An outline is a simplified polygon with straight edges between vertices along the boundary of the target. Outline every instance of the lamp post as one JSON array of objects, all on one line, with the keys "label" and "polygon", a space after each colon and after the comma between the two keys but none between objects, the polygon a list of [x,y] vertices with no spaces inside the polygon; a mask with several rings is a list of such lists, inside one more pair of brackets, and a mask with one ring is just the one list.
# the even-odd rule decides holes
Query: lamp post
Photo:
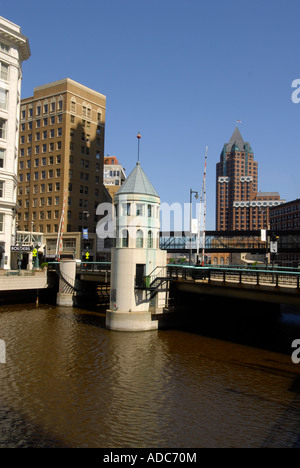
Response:
[{"label": "lamp post", "polygon": [[192,195],[195,194],[195,197],[197,200],[198,196],[198,192],[191,189],[190,190],[190,243],[189,260],[189,265],[191,265],[192,249]]}]

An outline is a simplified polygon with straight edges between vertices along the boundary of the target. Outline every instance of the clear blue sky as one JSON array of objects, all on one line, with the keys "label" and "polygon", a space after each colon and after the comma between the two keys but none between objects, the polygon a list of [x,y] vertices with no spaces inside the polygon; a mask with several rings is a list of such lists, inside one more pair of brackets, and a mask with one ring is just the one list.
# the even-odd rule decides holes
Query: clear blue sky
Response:
[{"label": "clear blue sky", "polygon": [[32,96],[34,86],[69,77],[107,96],[105,154],[115,155],[123,165],[128,176],[137,161],[137,131],[141,133],[140,153],[142,166],[160,195],[162,202],[188,203],[190,188],[201,191],[204,163],[205,146],[208,146],[207,178],[207,229],[215,229],[215,178],[216,166],[224,143],[229,141],[238,120],[242,121],[239,127],[244,140],[251,143],[259,169],[259,191],[279,191],[282,198],[289,200],[300,197],[300,104],[294,104],[291,99],[293,80],[300,79],[300,4],[298,0],[61,0],[0,0],[0,15],[21,26],[23,32],[29,39],[32,55],[23,65],[22,97]]}]

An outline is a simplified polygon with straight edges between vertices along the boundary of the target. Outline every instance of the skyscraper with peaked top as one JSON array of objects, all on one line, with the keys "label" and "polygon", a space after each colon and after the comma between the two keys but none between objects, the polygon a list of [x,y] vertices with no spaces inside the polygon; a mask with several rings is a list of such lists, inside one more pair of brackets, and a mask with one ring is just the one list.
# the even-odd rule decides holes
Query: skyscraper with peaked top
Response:
[{"label": "skyscraper with peaked top", "polygon": [[220,231],[241,230],[252,230],[267,229],[269,221],[269,208],[283,203],[278,192],[258,192],[258,164],[254,159],[254,154],[249,142],[245,142],[242,137],[238,127],[236,127],[228,143],[224,144],[220,157],[220,161],[216,166],[216,230]]}]

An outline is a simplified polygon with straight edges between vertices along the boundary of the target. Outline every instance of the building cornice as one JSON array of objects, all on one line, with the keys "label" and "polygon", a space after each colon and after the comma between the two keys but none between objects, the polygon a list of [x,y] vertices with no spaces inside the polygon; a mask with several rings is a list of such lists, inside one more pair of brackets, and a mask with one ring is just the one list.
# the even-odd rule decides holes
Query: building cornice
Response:
[{"label": "building cornice", "polygon": [[19,57],[22,62],[28,60],[31,54],[29,43],[28,39],[20,32],[20,28],[12,23],[1,17],[0,18],[0,39],[2,39],[10,45],[16,46],[19,51]]},{"label": "building cornice", "polygon": [[[50,88],[64,84],[69,84],[79,88],[86,92],[87,92],[103,99],[106,100],[106,96],[73,80],[69,78],[65,78],[65,79],[60,80],[36,87],[34,88],[34,92],[47,89]],[[82,96],[79,95],[79,96],[82,100]]]}]

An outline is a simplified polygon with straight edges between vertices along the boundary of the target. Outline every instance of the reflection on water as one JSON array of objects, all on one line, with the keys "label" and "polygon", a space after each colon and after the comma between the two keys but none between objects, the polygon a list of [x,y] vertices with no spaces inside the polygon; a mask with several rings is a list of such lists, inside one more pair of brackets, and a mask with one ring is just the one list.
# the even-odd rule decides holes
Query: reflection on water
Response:
[{"label": "reflection on water", "polygon": [[[198,334],[174,330],[154,331],[142,333],[122,333],[105,330],[103,317],[94,312],[51,306],[2,306],[0,313],[0,339],[5,340],[7,349],[6,364],[0,364],[0,447],[175,447],[230,447],[297,446],[300,421],[299,367],[291,362],[290,355],[216,339]],[[292,326],[293,338],[300,338],[300,323],[297,316],[288,313],[283,320],[283,333]]]}]

